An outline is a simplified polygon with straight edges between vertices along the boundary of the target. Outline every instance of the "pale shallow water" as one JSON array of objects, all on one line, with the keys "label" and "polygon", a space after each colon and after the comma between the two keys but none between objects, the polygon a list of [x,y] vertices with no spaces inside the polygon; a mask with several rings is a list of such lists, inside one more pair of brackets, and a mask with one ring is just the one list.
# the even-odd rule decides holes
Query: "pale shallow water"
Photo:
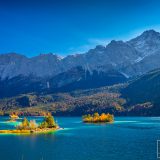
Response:
[{"label": "pale shallow water", "polygon": [[[29,135],[0,135],[0,160],[66,160],[129,160],[156,160],[156,142],[159,138],[160,141],[160,117],[116,117],[114,124],[86,124],[82,123],[80,117],[55,117],[61,127],[65,128],[64,129],[51,134]],[[6,123],[7,117],[0,117],[0,129],[13,129],[19,122],[10,123]],[[42,117],[30,117],[30,119],[34,119],[38,122],[42,121]]]}]

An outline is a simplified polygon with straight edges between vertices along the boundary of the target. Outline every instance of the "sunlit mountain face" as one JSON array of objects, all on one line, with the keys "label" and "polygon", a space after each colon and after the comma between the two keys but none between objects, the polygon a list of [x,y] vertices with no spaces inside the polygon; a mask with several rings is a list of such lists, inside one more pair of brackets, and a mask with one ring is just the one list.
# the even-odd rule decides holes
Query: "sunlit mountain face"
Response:
[{"label": "sunlit mountain face", "polygon": [[[160,33],[153,30],[147,30],[137,37],[126,42],[124,41],[118,41],[112,40],[108,45],[104,46],[99,45],[85,53],[81,54],[70,55],[63,58],[57,55],[51,53],[47,54],[43,54],[30,58],[16,53],[0,54],[0,62],[1,92],[1,96],[5,90],[9,94],[8,90],[12,89],[13,92],[15,92],[16,83],[21,87],[17,93],[43,90],[47,89],[56,91],[59,88],[63,88],[69,85],[68,90],[71,88],[73,89],[80,88],[103,86],[108,85],[112,85],[117,83],[121,83],[140,75],[147,73],[147,72],[160,67],[159,59],[160,55]],[[88,83],[91,85],[83,85]]]}]

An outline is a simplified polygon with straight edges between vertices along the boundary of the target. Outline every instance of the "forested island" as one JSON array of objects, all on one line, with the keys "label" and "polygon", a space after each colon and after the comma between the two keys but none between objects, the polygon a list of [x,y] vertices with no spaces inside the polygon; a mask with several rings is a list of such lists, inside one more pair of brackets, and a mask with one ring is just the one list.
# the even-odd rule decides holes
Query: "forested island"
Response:
[{"label": "forested island", "polygon": [[26,118],[24,118],[20,125],[16,126],[16,129],[10,130],[0,130],[0,133],[7,133],[5,134],[11,133],[20,134],[35,133],[46,133],[54,131],[59,129],[59,127],[57,123],[55,122],[54,118],[51,114],[47,116],[45,116],[43,121],[39,124],[37,124],[35,120],[30,120],[30,121]]},{"label": "forested island", "polygon": [[13,112],[9,115],[10,119],[18,119],[19,117],[17,113],[15,112]]},{"label": "forested island", "polygon": [[88,123],[110,123],[114,122],[114,116],[108,113],[107,114],[103,113],[100,115],[98,114],[100,113],[95,113],[91,115],[90,114],[82,116],[82,118],[83,122]]}]

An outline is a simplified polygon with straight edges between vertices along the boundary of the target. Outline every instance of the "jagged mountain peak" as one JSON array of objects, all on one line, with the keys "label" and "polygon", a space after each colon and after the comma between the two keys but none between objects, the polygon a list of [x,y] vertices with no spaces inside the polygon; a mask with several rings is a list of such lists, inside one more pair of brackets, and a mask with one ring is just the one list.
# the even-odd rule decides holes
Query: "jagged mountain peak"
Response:
[{"label": "jagged mountain peak", "polygon": [[146,41],[150,41],[148,40],[153,41],[156,39],[160,40],[160,33],[152,29],[151,30],[147,30],[143,32],[143,33],[138,36],[134,38],[127,42],[132,43],[136,41],[141,41],[139,40],[143,41],[142,40]]},{"label": "jagged mountain peak", "polygon": [[[103,71],[107,71],[110,69],[115,69],[123,72],[127,70],[127,74],[133,73],[130,75],[136,75],[137,70],[137,66],[142,66],[142,67],[138,67],[140,72],[137,72],[141,74],[154,68],[156,63],[157,68],[159,65],[158,58],[160,54],[160,33],[153,30],[147,30],[137,37],[126,42],[120,40],[116,41],[117,40],[112,40],[106,47],[101,45],[97,45],[94,49],[90,49],[87,53],[81,54],[69,55],[63,58],[57,55],[52,53],[45,54],[41,54],[37,56],[29,58],[22,55],[16,53],[12,53],[0,55],[0,77],[4,79],[7,77],[11,78],[15,76],[21,75],[28,76],[33,75],[36,77],[47,78],[45,77],[55,76],[70,69],[74,67],[81,66],[85,68],[89,68],[89,70],[99,70],[100,67]],[[150,59],[153,61],[151,64],[148,64]],[[151,55],[156,55],[154,57]],[[149,60],[146,59],[149,57]],[[135,65],[140,64],[142,65]],[[134,66],[136,69],[135,71]],[[142,70],[143,67],[143,71]]]},{"label": "jagged mountain peak", "polygon": [[105,46],[101,45],[97,45],[95,48],[91,49],[86,53],[84,54],[89,54],[92,53],[90,54],[94,53],[98,53],[96,54],[104,52],[105,48]]},{"label": "jagged mountain peak", "polygon": [[14,52],[8,52],[10,53],[6,53],[0,54],[0,57],[4,57],[13,58],[27,58],[25,55],[16,53]]},{"label": "jagged mountain peak", "polygon": [[154,30],[147,30],[145,31],[140,35],[134,39],[132,40],[139,40],[144,41],[149,43],[150,42],[156,42],[158,39],[160,42],[160,33]]},{"label": "jagged mountain peak", "polygon": [[126,44],[121,40],[117,40],[119,41],[113,40],[108,44],[108,46],[113,45],[121,45]]},{"label": "jagged mountain peak", "polygon": [[160,33],[154,30],[155,29],[149,29],[151,30],[147,30],[142,33],[141,36],[159,36],[160,34]]},{"label": "jagged mountain peak", "polygon": [[141,52],[143,57],[146,56],[154,54],[158,51],[160,51],[160,33],[154,30],[147,30],[145,31],[140,35],[138,37],[134,38],[127,42],[130,45],[134,47],[137,51]]},{"label": "jagged mountain peak", "polygon": [[56,54],[52,53],[44,53],[46,54],[42,53],[37,56],[33,57],[33,58],[40,59],[38,58],[42,59],[44,58],[45,59],[51,59],[49,58],[53,59],[51,58],[55,59],[60,60],[62,59],[62,57]]},{"label": "jagged mountain peak", "polygon": [[97,45],[95,48],[95,49],[100,50],[104,50],[105,48],[105,46],[101,45]]}]

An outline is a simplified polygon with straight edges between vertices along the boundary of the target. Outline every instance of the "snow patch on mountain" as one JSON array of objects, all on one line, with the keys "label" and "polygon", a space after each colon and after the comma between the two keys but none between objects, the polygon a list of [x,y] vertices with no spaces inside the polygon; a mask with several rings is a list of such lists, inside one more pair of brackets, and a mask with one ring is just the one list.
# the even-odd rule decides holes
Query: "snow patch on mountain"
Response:
[{"label": "snow patch on mountain", "polygon": [[120,72],[124,77],[128,79],[129,77],[130,79],[130,76],[123,72]]},{"label": "snow patch on mountain", "polygon": [[141,61],[145,58],[145,56],[143,57],[137,57],[139,58],[135,60],[135,63],[137,63]]},{"label": "snow patch on mountain", "polygon": [[[121,71],[126,76],[124,77],[129,77],[131,70],[133,76],[137,74],[137,70],[139,71],[138,74],[142,74],[149,71],[150,69],[154,69],[155,65],[159,63],[159,58],[151,58],[154,56],[160,54],[160,33],[153,30],[149,30],[144,32],[139,36],[131,40],[126,42],[122,41],[118,41],[112,40],[106,47],[99,45],[85,53],[81,54],[69,55],[63,58],[62,57],[52,53],[46,54],[42,54],[38,56],[30,58],[25,57],[25,56],[14,53],[10,54],[6,54],[0,55],[0,79],[10,78],[9,79],[20,75],[27,76],[31,76],[41,78],[53,77],[61,73],[66,72],[75,67],[80,66],[84,68],[86,72],[93,74],[93,70],[106,72],[110,70],[114,70]],[[151,61],[148,60],[147,57],[150,57]],[[129,72],[125,72],[126,69]],[[141,65],[137,65],[141,63]]]}]

